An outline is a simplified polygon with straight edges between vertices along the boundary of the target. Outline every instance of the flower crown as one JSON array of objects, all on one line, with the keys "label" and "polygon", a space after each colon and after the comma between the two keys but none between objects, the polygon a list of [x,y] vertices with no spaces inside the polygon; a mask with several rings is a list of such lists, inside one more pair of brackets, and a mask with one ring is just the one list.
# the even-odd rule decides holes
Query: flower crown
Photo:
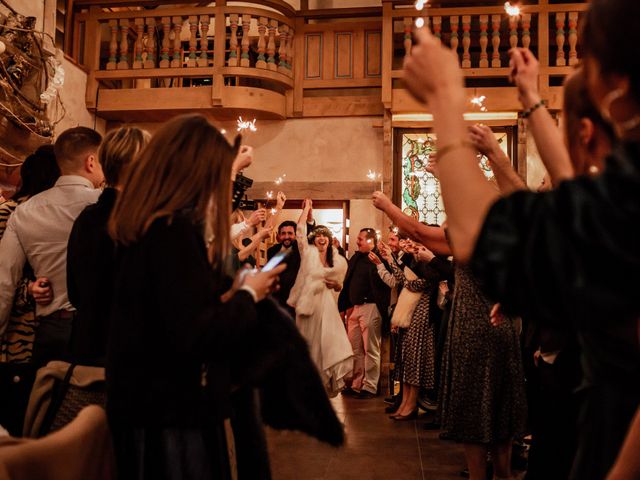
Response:
[{"label": "flower crown", "polygon": [[308,238],[309,242],[313,242],[316,236],[318,235],[322,235],[328,237],[331,241],[333,237],[333,235],[330,229],[325,226],[321,225],[318,225],[320,226],[317,226],[308,234]]}]

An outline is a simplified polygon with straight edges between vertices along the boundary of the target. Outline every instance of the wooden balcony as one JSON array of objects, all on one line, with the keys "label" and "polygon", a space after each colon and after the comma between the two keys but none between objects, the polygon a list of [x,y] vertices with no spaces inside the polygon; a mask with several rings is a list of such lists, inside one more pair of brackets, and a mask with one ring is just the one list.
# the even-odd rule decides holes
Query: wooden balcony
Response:
[{"label": "wooden balcony", "polygon": [[550,4],[545,0],[523,5],[521,17],[507,17],[501,1],[495,6],[439,7],[417,12],[412,2],[383,0],[382,7],[296,11],[281,0],[257,0],[237,6],[223,0],[212,6],[175,6],[178,2],[139,0],[138,7],[112,8],[116,5],[132,5],[134,0],[75,0],[73,43],[68,46],[73,57],[89,70],[86,105],[104,118],[123,121],[159,121],[177,113],[199,111],[221,119],[242,115],[263,118],[376,115],[427,112],[403,89],[402,62],[412,45],[411,30],[420,15],[435,34],[458,53],[470,97],[486,96],[484,108],[492,112],[519,110],[515,89],[509,86],[508,49],[517,46],[529,47],[539,58],[541,67],[540,89],[552,108],[560,108],[562,79],[580,60],[579,22],[587,7],[586,3]]}]

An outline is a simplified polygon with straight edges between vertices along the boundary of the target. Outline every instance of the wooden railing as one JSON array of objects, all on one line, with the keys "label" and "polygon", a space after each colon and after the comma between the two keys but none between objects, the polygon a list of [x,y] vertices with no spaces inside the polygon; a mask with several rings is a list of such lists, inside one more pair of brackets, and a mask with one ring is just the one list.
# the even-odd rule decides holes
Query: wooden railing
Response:
[{"label": "wooden railing", "polygon": [[[548,4],[546,0],[523,6],[520,17],[507,17],[502,5],[474,7],[428,8],[419,13],[410,1],[384,0],[382,9],[335,9],[318,13],[311,10],[296,12],[290,9],[273,9],[279,0],[264,1],[254,0],[256,7],[234,6],[221,2],[212,7],[177,7],[111,12],[92,6],[74,16],[73,56],[90,71],[86,99],[88,107],[100,110],[97,103],[116,104],[120,90],[130,106],[138,96],[146,102],[164,102],[167,108],[189,108],[189,102],[196,102],[200,108],[223,107],[269,112],[275,117],[340,114],[340,106],[350,114],[380,114],[383,106],[395,112],[413,110],[417,106],[408,99],[402,81],[402,63],[412,46],[412,32],[417,18],[421,18],[442,41],[457,52],[469,88],[487,88],[487,78],[497,87],[505,87],[509,69],[508,49],[518,46],[530,48],[540,60],[540,88],[543,93],[559,85],[560,80],[580,59],[579,23],[587,7],[586,3]],[[202,87],[209,90],[183,91],[180,102],[173,91],[170,102],[158,96],[169,93],[159,90],[177,87]],[[338,99],[335,89],[352,89],[353,94],[346,103]],[[323,94],[334,99],[330,109],[321,108]],[[516,108],[511,99],[494,106],[499,109]]]}]

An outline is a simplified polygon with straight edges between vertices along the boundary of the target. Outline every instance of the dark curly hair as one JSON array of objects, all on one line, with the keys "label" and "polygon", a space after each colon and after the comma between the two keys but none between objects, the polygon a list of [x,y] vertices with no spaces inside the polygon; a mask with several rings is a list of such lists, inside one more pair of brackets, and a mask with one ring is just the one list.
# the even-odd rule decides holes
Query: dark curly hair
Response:
[{"label": "dark curly hair", "polygon": [[333,235],[331,231],[328,227],[322,225],[318,225],[308,234],[308,240],[309,244],[313,244],[315,239],[317,235],[322,235],[328,238],[329,242],[327,249],[327,256],[326,254],[327,265],[332,268],[334,266],[333,261]]}]

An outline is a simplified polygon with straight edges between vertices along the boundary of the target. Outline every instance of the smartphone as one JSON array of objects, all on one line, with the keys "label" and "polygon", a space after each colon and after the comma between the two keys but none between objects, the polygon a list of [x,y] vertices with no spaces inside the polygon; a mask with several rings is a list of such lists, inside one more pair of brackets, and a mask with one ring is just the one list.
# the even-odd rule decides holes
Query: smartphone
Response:
[{"label": "smartphone", "polygon": [[288,256],[290,252],[279,252],[270,259],[264,266],[260,271],[267,272],[272,270],[276,267]]}]

